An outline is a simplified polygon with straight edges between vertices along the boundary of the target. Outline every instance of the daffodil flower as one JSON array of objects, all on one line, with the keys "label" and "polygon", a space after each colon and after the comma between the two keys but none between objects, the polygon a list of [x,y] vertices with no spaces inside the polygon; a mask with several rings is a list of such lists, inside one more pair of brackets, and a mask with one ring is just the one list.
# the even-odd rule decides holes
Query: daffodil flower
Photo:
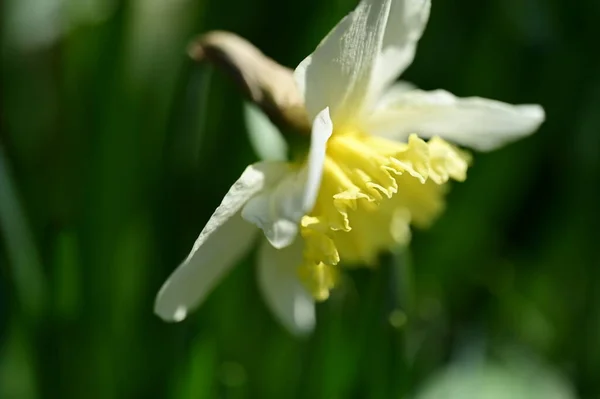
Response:
[{"label": "daffodil flower", "polygon": [[199,304],[218,280],[250,248],[259,227],[265,236],[258,255],[259,282],[267,302],[278,317],[292,332],[309,332],[314,326],[314,300],[325,300],[336,284],[342,264],[373,265],[379,252],[407,242],[410,236],[410,225],[427,226],[443,208],[443,197],[448,180],[465,180],[470,156],[455,145],[487,151],[534,132],[544,120],[544,110],[538,105],[512,105],[481,98],[458,98],[444,90],[422,91],[395,79],[412,63],[416,48],[429,16],[430,0],[362,0],[354,11],[345,17],[295,70],[294,75],[312,125],[310,148],[306,155],[288,162],[265,161],[248,167],[233,186],[200,235],[189,256],[164,285],[157,298],[156,312],[165,319],[182,320],[191,308]]}]

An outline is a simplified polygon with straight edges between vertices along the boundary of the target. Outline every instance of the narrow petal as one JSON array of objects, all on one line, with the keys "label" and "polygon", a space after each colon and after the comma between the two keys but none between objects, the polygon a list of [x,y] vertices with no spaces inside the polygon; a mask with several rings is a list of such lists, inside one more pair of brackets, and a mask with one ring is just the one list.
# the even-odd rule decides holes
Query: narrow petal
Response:
[{"label": "narrow petal", "polygon": [[418,41],[421,37],[428,21],[431,4],[431,0],[392,0],[382,45],[372,74],[369,91],[370,100],[377,100],[383,91],[397,79],[410,65],[414,58]]},{"label": "narrow petal", "polygon": [[337,124],[357,115],[365,104],[369,104],[410,65],[414,57],[417,42],[421,37],[429,16],[430,0],[363,0],[352,13],[347,16],[327,35],[314,52],[296,68],[295,77],[299,88],[304,95],[306,107],[311,118],[326,107],[330,107],[333,121]]},{"label": "narrow petal", "polygon": [[364,124],[363,128],[371,133],[403,141],[413,132],[424,138],[438,136],[460,145],[483,151],[488,151],[535,132],[546,118],[543,108],[538,105],[513,105],[493,100],[475,97],[461,99],[444,90],[428,91],[414,90],[398,97],[396,101],[377,111]]},{"label": "narrow petal", "polygon": [[363,0],[352,13],[348,15],[329,33],[312,54],[302,61],[295,71],[295,79],[300,90],[304,97],[309,118],[313,118],[322,110],[329,106],[333,122],[339,124],[360,110],[368,90],[370,78],[383,41],[385,28],[390,9],[391,0]]},{"label": "narrow petal", "polygon": [[221,204],[215,211],[200,234],[187,258],[173,273],[162,287],[157,296],[154,310],[162,318],[168,321],[181,321],[186,317],[189,311],[200,304],[219,280],[249,248],[255,236],[256,228],[243,220],[240,216],[240,210],[248,200],[261,191],[267,185],[281,178],[284,164],[272,162],[268,163],[264,162],[249,166],[231,188],[224,198]]},{"label": "narrow petal", "polygon": [[317,114],[312,126],[311,142],[307,165],[308,171],[306,188],[304,194],[304,208],[306,212],[310,212],[314,206],[316,201],[322,177],[322,171],[326,153],[327,143],[333,132],[333,123],[330,117],[329,108],[325,108]]},{"label": "narrow petal", "polygon": [[296,240],[293,244],[282,250],[275,249],[265,240],[261,246],[258,256],[258,280],[265,302],[279,321],[291,332],[296,335],[304,335],[311,332],[315,325],[315,307],[313,298],[306,290],[299,280],[297,274],[297,268],[302,263],[303,245],[302,240]]},{"label": "narrow petal", "polygon": [[266,237],[275,248],[283,248],[291,244],[297,236],[300,219],[312,210],[318,194],[321,178],[326,149],[326,144],[333,131],[333,127],[327,108],[318,114],[313,124],[310,150],[306,165],[299,170],[289,167],[285,177],[275,186],[252,198],[244,207],[242,211],[242,217],[262,229]]}]

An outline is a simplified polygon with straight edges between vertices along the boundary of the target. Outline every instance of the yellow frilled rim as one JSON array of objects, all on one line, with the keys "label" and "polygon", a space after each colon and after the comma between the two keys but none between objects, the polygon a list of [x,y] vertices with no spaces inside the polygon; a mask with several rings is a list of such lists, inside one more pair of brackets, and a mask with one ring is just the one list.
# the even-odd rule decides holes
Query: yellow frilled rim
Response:
[{"label": "yellow frilled rim", "polygon": [[360,133],[333,134],[328,143],[320,191],[313,211],[301,220],[301,234],[305,242],[304,261],[299,270],[299,276],[317,300],[325,300],[338,280],[340,263],[373,265],[379,252],[396,246],[407,244],[410,239],[410,224],[426,228],[443,210],[446,183],[451,179],[464,181],[470,160],[469,154],[435,136],[427,142],[412,134],[406,144]]}]

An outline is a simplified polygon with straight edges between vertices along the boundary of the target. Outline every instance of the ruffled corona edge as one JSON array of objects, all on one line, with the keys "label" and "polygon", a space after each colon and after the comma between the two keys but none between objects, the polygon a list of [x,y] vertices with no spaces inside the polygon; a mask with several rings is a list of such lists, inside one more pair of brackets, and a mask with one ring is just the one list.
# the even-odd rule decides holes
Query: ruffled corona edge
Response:
[{"label": "ruffled corona edge", "polygon": [[326,300],[339,279],[340,265],[373,265],[379,253],[398,245],[406,245],[410,239],[410,225],[428,227],[444,209],[444,199],[449,179],[464,181],[471,160],[470,155],[438,137],[425,141],[413,134],[405,144],[370,135],[353,133],[335,135],[329,140],[320,191],[313,211],[301,220],[301,233],[305,243],[304,260],[298,271],[301,279],[317,300]]}]

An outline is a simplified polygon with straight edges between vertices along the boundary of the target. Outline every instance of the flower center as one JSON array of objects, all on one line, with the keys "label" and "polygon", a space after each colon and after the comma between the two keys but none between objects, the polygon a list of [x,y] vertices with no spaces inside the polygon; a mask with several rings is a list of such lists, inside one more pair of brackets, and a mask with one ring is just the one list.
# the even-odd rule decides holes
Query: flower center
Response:
[{"label": "flower center", "polygon": [[450,178],[461,181],[465,179],[469,160],[468,155],[437,137],[426,142],[412,134],[407,143],[399,143],[382,138],[354,132],[335,132],[328,142],[321,185],[316,204],[312,212],[301,220],[301,233],[305,242],[304,261],[299,270],[300,277],[317,300],[325,300],[338,280],[340,263],[374,265],[379,252],[408,242],[410,238],[410,223],[425,227],[439,214],[443,207],[445,184]]}]

